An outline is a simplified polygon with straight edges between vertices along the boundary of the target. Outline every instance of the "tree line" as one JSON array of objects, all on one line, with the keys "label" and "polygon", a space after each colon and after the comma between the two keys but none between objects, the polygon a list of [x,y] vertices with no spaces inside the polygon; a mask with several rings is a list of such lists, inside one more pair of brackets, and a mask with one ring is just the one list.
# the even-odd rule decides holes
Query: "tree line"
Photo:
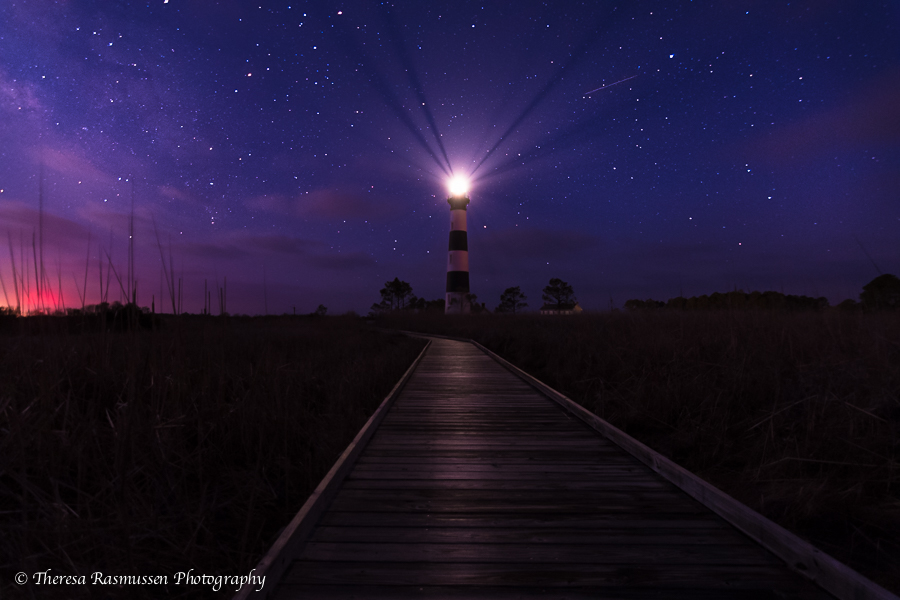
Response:
[{"label": "tree line", "polygon": [[[802,295],[791,295],[773,291],[745,293],[742,289],[724,293],[717,293],[686,298],[680,296],[664,302],[651,299],[644,300],[632,299],[626,301],[624,308],[630,311],[641,311],[666,309],[683,310],[751,310],[755,309],[796,311],[813,310],[820,310],[830,306],[828,301],[824,296],[815,298]],[[900,278],[890,274],[883,274],[864,286],[859,301],[848,299],[838,304],[837,308],[843,310],[875,310],[900,309]]]},{"label": "tree line", "polygon": [[[396,278],[392,281],[388,281],[380,291],[381,301],[373,304],[370,309],[370,314],[376,315],[399,311],[426,312],[443,312],[445,308],[445,299],[426,300],[415,295],[409,283]],[[561,311],[570,308],[577,303],[573,288],[570,284],[558,278],[552,278],[542,291],[542,300],[549,306]],[[519,285],[505,289],[500,296],[500,301],[493,313],[518,314],[528,307],[527,298]],[[478,304],[477,294],[466,294],[473,313],[490,312],[485,303]]]},{"label": "tree line", "polygon": [[[667,310],[750,310],[754,309],[799,311],[824,309],[830,305],[825,297],[812,297],[771,291],[746,293],[742,289],[729,292],[689,297],[678,296],[667,301],[629,299],[623,307],[628,311]],[[381,301],[372,305],[370,314],[376,315],[398,311],[427,312],[442,312],[446,309],[444,299],[426,300],[415,295],[409,283],[396,278],[387,282],[380,291]],[[900,309],[900,278],[890,274],[883,274],[864,285],[858,302],[849,298],[836,306],[842,310],[881,310]],[[499,303],[492,311],[483,303],[479,304],[476,294],[466,295],[473,313],[488,312],[518,315],[528,307],[527,297],[518,285],[505,289],[500,296]],[[578,302],[570,284],[558,278],[552,278],[542,290],[543,309],[569,310]]]}]

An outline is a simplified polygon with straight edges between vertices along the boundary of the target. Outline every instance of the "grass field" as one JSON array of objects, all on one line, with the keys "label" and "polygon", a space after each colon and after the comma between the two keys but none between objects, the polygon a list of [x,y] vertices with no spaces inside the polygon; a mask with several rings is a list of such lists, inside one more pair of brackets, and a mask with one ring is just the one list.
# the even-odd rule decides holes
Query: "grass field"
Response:
[{"label": "grass field", "polygon": [[384,326],[472,338],[656,450],[895,593],[900,593],[900,430],[900,313],[845,313],[829,310],[820,312],[711,311],[687,312],[664,311],[559,317],[486,315],[450,318],[423,315],[381,320]]},{"label": "grass field", "polygon": [[157,320],[153,330],[110,332],[78,332],[82,321],[57,318],[7,320],[0,341],[0,597],[43,598],[194,598],[231,597],[235,588],[214,593],[209,585],[125,587],[12,585],[14,573],[51,570],[54,575],[168,575],[194,568],[194,574],[239,575],[248,573],[424,346],[423,341],[369,330],[357,319],[264,318],[234,319],[184,316]]},{"label": "grass field", "polygon": [[[231,590],[214,593],[209,586],[98,588],[11,585],[13,573],[52,569],[53,574],[172,574],[190,569],[199,574],[245,574],[253,566],[421,349],[422,341],[371,331],[358,319],[183,317],[144,321],[150,330],[99,332],[98,323],[55,318],[7,320],[0,328],[0,588],[3,597],[229,598]],[[722,312],[659,312],[559,317],[485,315],[458,318],[430,315],[380,319],[378,325],[474,338],[640,440],[893,591],[900,591],[895,565],[900,564],[900,320],[893,314]]]}]

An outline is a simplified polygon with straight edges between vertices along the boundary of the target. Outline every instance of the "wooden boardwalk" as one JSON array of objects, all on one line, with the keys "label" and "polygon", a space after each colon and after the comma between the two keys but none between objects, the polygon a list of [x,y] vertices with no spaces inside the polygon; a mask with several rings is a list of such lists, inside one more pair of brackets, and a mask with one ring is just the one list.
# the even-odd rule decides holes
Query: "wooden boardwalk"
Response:
[{"label": "wooden boardwalk", "polygon": [[334,480],[333,491],[317,514],[301,512],[292,524],[306,522],[301,541],[272,551],[259,568],[281,573],[278,581],[268,581],[262,596],[281,599],[308,598],[622,598],[834,598],[697,501],[569,413],[470,343],[435,339],[369,439],[358,437],[359,453]]}]

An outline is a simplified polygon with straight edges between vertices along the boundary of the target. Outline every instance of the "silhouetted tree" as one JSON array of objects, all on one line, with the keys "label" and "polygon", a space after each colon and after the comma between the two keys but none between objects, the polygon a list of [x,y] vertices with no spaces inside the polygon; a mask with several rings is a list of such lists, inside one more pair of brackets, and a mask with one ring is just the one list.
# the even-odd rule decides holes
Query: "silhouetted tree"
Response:
[{"label": "silhouetted tree", "polygon": [[572,306],[577,303],[572,286],[558,278],[554,278],[549,281],[549,285],[544,287],[542,298],[545,302],[556,305],[557,310],[562,310],[566,307]]},{"label": "silhouetted tree", "polygon": [[312,314],[315,316],[321,317],[326,315],[328,310],[327,307],[322,304],[320,304],[317,308]]},{"label": "silhouetted tree", "polygon": [[865,308],[870,309],[891,309],[900,308],[900,278],[890,274],[883,274],[871,281],[863,287],[863,291],[860,295],[860,299]]},{"label": "silhouetted tree", "polygon": [[413,295],[411,284],[396,278],[394,280],[385,283],[385,287],[380,290],[382,301],[372,305],[371,309],[374,313],[405,309],[411,304],[415,305],[419,300]]},{"label": "silhouetted tree", "polygon": [[477,295],[469,293],[470,294],[466,294],[466,300],[469,306],[469,311],[472,313],[476,313],[489,312],[484,303],[479,304],[477,301]]},{"label": "silhouetted tree", "polygon": [[419,298],[417,304],[416,308],[418,311],[431,312],[438,312],[443,313],[445,309],[445,299],[442,298],[434,300],[428,301],[423,298]]},{"label": "silhouetted tree", "polygon": [[862,305],[852,299],[846,299],[838,304],[837,308],[842,311],[854,312],[860,309]]},{"label": "silhouetted tree", "polygon": [[792,311],[821,310],[828,306],[828,301],[825,297],[814,298],[803,296],[786,295],[782,293],[773,291],[761,292],[756,291],[747,294],[740,290],[736,290],[726,293],[716,293],[687,298],[679,297],[669,299],[666,303],[649,299],[645,300],[631,299],[625,302],[625,308],[632,311],[647,310],[665,308],[671,310],[783,310]]},{"label": "silhouetted tree", "polygon": [[624,308],[629,311],[652,310],[659,309],[666,307],[666,303],[649,299],[645,301],[637,299],[629,299],[624,303]]},{"label": "silhouetted tree", "polygon": [[515,314],[529,305],[524,301],[528,299],[521,290],[519,286],[515,286],[506,289],[500,296],[500,303],[495,312],[502,313],[510,313]]}]

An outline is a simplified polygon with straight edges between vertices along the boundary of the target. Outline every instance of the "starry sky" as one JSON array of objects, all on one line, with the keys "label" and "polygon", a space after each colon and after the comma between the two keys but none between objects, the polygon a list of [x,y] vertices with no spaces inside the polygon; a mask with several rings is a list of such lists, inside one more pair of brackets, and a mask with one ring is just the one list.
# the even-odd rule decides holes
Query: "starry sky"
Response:
[{"label": "starry sky", "polygon": [[[45,287],[74,307],[87,280],[86,303],[99,301],[100,265],[127,280],[131,214],[134,205],[134,267],[139,304],[172,310],[164,270],[182,281],[183,310],[200,312],[207,289],[228,283],[227,311],[234,313],[307,313],[324,303],[332,314],[352,310],[365,314],[385,282],[399,276],[425,299],[443,298],[449,225],[446,184],[449,173],[469,175],[472,183],[468,213],[471,290],[492,309],[504,288],[519,285],[533,310],[540,306],[541,288],[554,276],[570,282],[583,308],[603,310],[632,298],[666,299],[742,288],[827,297],[833,304],[857,294],[878,272],[900,273],[900,4],[867,0],[745,1],[447,2],[253,2],[242,0],[3,0],[0,5],[0,273],[14,305],[11,253],[34,287],[34,257],[43,254]],[[108,300],[122,295],[113,275]]]}]

